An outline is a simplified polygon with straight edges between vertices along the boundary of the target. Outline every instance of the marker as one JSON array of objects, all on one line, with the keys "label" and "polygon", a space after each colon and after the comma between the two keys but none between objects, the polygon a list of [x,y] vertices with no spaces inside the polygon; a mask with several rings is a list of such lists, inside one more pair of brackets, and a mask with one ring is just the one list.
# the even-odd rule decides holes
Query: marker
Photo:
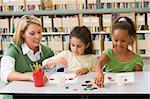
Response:
[{"label": "marker", "polygon": [[35,71],[39,71],[39,66],[37,62],[36,61],[35,70]]}]

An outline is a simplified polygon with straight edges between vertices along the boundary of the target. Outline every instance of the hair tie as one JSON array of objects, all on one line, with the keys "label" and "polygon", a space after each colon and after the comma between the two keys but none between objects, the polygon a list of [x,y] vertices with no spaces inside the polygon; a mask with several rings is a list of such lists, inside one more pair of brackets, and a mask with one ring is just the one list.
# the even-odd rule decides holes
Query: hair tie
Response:
[{"label": "hair tie", "polygon": [[121,17],[118,21],[120,22],[121,21],[126,21],[127,23],[127,20],[126,19],[122,17],[122,19]]}]

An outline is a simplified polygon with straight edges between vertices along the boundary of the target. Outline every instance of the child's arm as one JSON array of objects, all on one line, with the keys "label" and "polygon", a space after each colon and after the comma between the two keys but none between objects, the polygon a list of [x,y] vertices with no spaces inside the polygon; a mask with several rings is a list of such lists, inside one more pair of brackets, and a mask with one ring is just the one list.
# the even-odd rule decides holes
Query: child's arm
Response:
[{"label": "child's arm", "polygon": [[142,66],[140,65],[136,65],[134,71],[142,71]]},{"label": "child's arm", "polygon": [[47,67],[56,66],[54,65],[59,65],[63,67],[66,67],[67,65],[67,60],[63,57],[60,59],[49,59],[51,60],[47,61],[46,66]]},{"label": "child's arm", "polygon": [[135,61],[136,63],[134,69],[134,71],[142,71],[143,70],[143,66],[144,64],[141,56],[139,55],[135,55],[137,56]]},{"label": "child's arm", "polygon": [[108,63],[109,59],[109,57],[105,54],[101,54],[100,58],[99,59],[94,67],[95,70],[98,74],[103,72],[102,69],[104,65]]},{"label": "child's arm", "polygon": [[95,84],[100,87],[104,87],[104,77],[103,70],[102,69],[104,65],[108,63],[109,59],[109,57],[107,55],[103,54],[100,56],[100,58],[97,62],[95,66],[94,65],[95,70],[97,73],[98,74],[95,80]]},{"label": "child's arm", "polygon": [[54,67],[55,65],[59,65],[63,67],[65,67],[67,64],[67,59],[66,59],[68,51],[63,51],[58,54],[54,56],[44,60],[42,63],[42,66],[46,66],[44,67],[47,68]]},{"label": "child's arm", "polygon": [[55,66],[56,64],[56,60],[55,59],[47,58],[49,59],[45,59],[42,63],[44,67],[45,65],[45,68],[51,68]]}]

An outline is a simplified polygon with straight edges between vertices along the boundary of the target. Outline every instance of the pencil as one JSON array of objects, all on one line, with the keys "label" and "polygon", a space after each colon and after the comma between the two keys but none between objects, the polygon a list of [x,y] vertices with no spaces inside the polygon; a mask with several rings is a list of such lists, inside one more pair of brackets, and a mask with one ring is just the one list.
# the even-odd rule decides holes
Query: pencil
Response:
[{"label": "pencil", "polygon": [[32,64],[29,64],[30,67],[33,73],[34,70],[32,66],[30,65]]}]

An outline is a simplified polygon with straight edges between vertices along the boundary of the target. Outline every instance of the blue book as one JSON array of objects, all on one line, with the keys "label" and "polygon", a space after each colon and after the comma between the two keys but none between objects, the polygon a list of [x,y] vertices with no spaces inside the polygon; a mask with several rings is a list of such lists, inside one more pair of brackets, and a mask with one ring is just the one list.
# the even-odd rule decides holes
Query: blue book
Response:
[{"label": "blue book", "polygon": [[134,2],[135,6],[135,8],[140,8],[138,7],[139,3],[139,2]]},{"label": "blue book", "polygon": [[14,10],[14,6],[10,5],[9,8],[10,11],[13,11]]}]

